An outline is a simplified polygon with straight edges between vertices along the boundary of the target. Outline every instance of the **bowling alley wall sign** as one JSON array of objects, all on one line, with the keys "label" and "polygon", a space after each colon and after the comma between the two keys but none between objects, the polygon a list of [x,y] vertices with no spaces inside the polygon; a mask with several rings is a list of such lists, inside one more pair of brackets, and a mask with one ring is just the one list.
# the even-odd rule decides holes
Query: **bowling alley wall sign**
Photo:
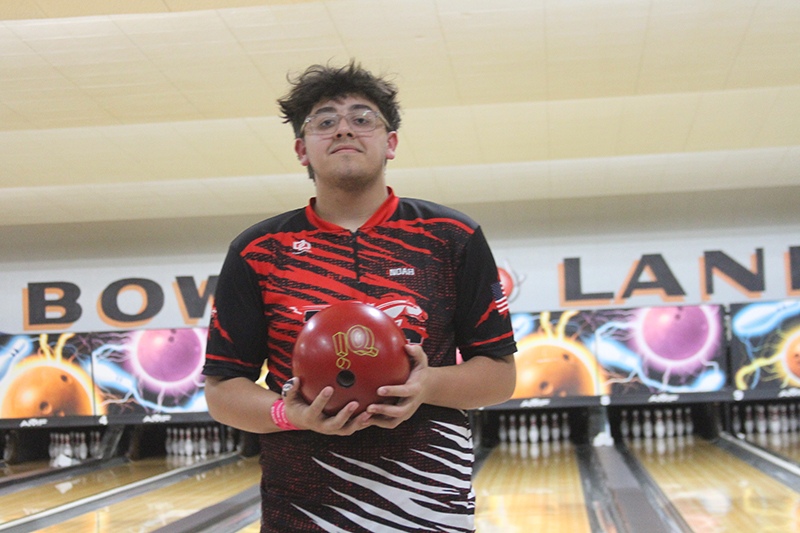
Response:
[{"label": "bowling alley wall sign", "polygon": [[[800,296],[800,243],[797,239],[796,234],[774,234],[760,237],[756,245],[740,238],[719,238],[709,246],[707,239],[678,239],[635,243],[621,238],[602,242],[558,245],[513,241],[491,245],[498,263],[505,300],[512,312],[557,309],[712,303],[725,304],[744,300],[777,299]],[[7,268],[0,286],[0,333],[26,332],[91,331],[205,326],[208,322],[221,259],[202,263],[185,262],[179,265],[143,265],[136,267],[93,267],[51,270],[43,266],[32,270],[15,271]]]}]

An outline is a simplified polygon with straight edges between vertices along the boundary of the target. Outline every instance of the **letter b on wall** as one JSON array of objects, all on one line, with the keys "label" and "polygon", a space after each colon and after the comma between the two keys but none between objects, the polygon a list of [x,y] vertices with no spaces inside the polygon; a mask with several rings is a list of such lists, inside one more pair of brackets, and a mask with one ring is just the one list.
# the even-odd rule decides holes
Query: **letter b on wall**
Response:
[{"label": "letter b on wall", "polygon": [[67,282],[45,282],[43,283],[28,283],[27,289],[23,289],[23,300],[24,326],[25,330],[34,330],[67,328],[81,317],[82,309],[78,302],[81,292],[77,285]]}]

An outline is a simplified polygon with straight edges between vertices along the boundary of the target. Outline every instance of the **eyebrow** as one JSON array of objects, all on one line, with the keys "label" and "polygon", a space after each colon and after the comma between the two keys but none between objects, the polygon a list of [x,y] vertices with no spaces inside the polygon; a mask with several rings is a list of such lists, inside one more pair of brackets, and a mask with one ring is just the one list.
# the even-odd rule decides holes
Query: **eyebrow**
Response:
[{"label": "eyebrow", "polygon": [[[338,111],[332,106],[326,106],[316,110],[313,114],[324,113],[335,113]],[[351,111],[364,109],[374,111],[369,105],[363,104],[354,104],[349,107],[348,111]]]}]

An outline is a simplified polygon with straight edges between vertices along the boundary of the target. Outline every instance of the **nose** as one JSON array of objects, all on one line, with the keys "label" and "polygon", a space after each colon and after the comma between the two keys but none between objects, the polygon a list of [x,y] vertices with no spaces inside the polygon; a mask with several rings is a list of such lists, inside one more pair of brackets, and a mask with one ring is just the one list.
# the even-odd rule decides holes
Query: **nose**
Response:
[{"label": "nose", "polygon": [[354,133],[346,117],[342,117],[336,129],[335,136],[336,138],[349,137],[355,137]]}]

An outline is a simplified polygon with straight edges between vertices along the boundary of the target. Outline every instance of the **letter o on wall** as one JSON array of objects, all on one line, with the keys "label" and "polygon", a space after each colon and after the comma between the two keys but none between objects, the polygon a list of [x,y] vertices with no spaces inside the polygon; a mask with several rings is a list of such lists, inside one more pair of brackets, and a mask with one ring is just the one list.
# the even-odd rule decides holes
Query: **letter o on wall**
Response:
[{"label": "letter o on wall", "polygon": [[[144,325],[160,312],[164,304],[164,294],[161,286],[152,280],[144,278],[129,278],[113,282],[103,291],[98,302],[98,312],[102,320],[111,325],[119,327],[127,327]],[[129,290],[137,291],[141,294],[143,302],[141,309],[136,314],[128,314],[119,309],[118,298],[121,293]]]}]

